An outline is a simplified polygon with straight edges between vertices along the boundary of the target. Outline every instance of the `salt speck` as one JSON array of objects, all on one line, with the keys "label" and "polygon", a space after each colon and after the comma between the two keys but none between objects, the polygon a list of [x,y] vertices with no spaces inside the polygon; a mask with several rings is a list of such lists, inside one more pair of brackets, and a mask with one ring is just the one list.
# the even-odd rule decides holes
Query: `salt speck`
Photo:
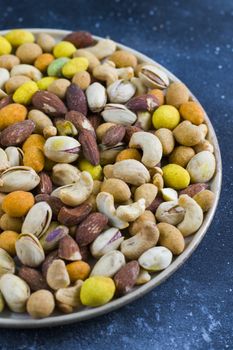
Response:
[{"label": "salt speck", "polygon": [[209,335],[205,329],[204,327],[201,328],[202,332],[202,336],[204,340],[208,343],[212,342],[211,341],[211,339]]},{"label": "salt speck", "polygon": [[95,27],[98,28],[100,27],[100,23],[98,21],[96,24],[95,22]]},{"label": "salt speck", "polygon": [[222,65],[218,65],[218,69],[222,69],[224,67]]}]

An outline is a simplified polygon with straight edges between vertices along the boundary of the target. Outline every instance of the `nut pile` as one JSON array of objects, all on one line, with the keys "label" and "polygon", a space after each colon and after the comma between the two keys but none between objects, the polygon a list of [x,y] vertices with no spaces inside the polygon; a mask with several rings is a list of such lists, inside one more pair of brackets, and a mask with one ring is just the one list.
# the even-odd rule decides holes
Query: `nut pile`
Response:
[{"label": "nut pile", "polygon": [[195,233],[202,225],[203,215],[214,203],[214,194],[209,188],[209,182],[214,175],[216,165],[213,146],[206,138],[208,131],[202,107],[190,98],[190,92],[183,83],[170,81],[166,73],[154,65],[139,61],[132,53],[119,49],[112,40],[106,39],[96,42],[89,32],[73,32],[57,43],[52,36],[42,33],[36,36],[25,30],[13,30],[0,37],[0,227],[0,313],[5,305],[14,312],[28,312],[32,317],[41,318],[51,316],[56,306],[62,313],[70,313],[84,306],[96,307],[104,304],[131,291],[134,286],[147,283],[153,274],[167,268],[174,258],[185,250],[185,237]]}]

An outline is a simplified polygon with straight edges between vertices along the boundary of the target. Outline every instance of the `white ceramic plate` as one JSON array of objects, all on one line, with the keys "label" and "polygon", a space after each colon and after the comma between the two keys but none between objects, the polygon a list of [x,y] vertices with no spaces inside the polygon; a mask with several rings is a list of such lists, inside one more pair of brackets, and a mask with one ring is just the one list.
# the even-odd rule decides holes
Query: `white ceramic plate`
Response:
[{"label": "white ceramic plate", "polygon": [[[0,314],[0,327],[25,328],[32,328],[61,325],[84,320],[96,317],[121,307],[144,295],[146,293],[150,291],[158,285],[163,282],[181,266],[190,256],[197,247],[206,233],[215,213],[220,193],[221,186],[222,170],[221,157],[218,142],[212,125],[207,115],[205,119],[209,129],[209,140],[214,145],[217,164],[217,170],[211,184],[211,189],[216,195],[214,204],[205,216],[203,224],[197,233],[186,239],[186,247],[183,253],[174,259],[172,263],[168,268],[152,277],[151,281],[141,286],[136,287],[133,291],[126,295],[114,300],[103,306],[96,308],[86,308],[68,315],[57,313],[50,317],[40,320],[31,319],[27,314],[18,314],[6,311]],[[134,54],[138,59],[140,61],[151,63],[156,65],[161,69],[166,72],[170,80],[175,81],[179,81],[179,79],[166,69],[153,60],[142,54],[121,44],[116,44],[119,48],[128,50]],[[35,34],[42,32],[45,32],[50,34],[58,40],[60,40],[70,32],[63,30],[41,29],[28,29]],[[193,100],[197,100],[194,95],[190,91]],[[0,35],[4,34],[8,31],[0,31]],[[102,38],[94,36],[97,41]]]}]

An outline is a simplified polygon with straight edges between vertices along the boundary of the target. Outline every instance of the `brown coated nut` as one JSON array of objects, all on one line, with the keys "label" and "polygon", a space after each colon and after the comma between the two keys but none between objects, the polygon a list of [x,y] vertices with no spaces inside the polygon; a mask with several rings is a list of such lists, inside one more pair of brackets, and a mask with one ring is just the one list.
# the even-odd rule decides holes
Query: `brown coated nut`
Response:
[{"label": "brown coated nut", "polygon": [[122,295],[126,294],[127,293],[132,289],[136,282],[137,278],[139,274],[139,270],[140,270],[138,262],[135,260],[130,262],[125,265],[118,271],[114,277],[114,281],[116,286],[116,290],[117,294]]},{"label": "brown coated nut", "polygon": [[86,90],[91,83],[91,78],[90,74],[86,71],[83,71],[76,73],[72,79],[72,83],[73,83],[79,86],[82,90]]},{"label": "brown coated nut", "polygon": [[160,204],[163,202],[163,198],[159,196],[156,196],[156,197],[153,201],[147,208],[147,210],[149,210],[153,212],[154,213],[155,213]]},{"label": "brown coated nut", "polygon": [[102,144],[103,144],[109,147],[117,144],[120,142],[121,142],[125,135],[125,127],[122,125],[118,124],[118,125],[111,126],[105,133],[103,136],[102,140]]},{"label": "brown coated nut", "polygon": [[58,220],[60,223],[69,227],[72,226],[79,224],[81,222],[88,216],[92,209],[92,206],[89,204],[84,203],[77,207],[73,208],[68,208],[63,206],[60,210],[58,214]]},{"label": "brown coated nut", "polygon": [[215,194],[211,191],[206,189],[200,192],[199,192],[193,196],[193,199],[197,202],[204,212],[208,211],[213,205],[215,198]]},{"label": "brown coated nut", "polygon": [[93,45],[95,41],[91,34],[92,33],[90,33],[86,31],[76,31],[78,32],[73,32],[67,35],[63,40],[66,41],[70,42],[75,46],[78,48],[84,48]]},{"label": "brown coated nut", "polygon": [[174,226],[167,223],[160,222],[157,226],[159,230],[160,236],[159,234],[159,239],[158,244],[167,248],[175,255],[178,255],[182,253],[185,247],[185,243],[184,238],[181,232]]},{"label": "brown coated nut", "polygon": [[111,55],[109,59],[114,62],[117,68],[130,67],[131,67],[135,68],[137,65],[137,60],[136,56],[129,52],[125,50],[117,50]]},{"label": "brown coated nut", "polygon": [[37,109],[40,110],[45,113],[52,117],[62,117],[66,114],[67,110],[67,109],[62,100],[53,93],[46,91],[38,91],[33,95],[32,102],[33,106]]},{"label": "brown coated nut", "polygon": [[177,108],[182,104],[188,102],[190,93],[186,86],[183,83],[179,82],[172,82],[167,89],[166,96],[166,102],[168,105],[172,105],[176,107]]},{"label": "brown coated nut", "polygon": [[107,192],[113,195],[114,199],[114,201],[118,203],[122,203],[127,201],[130,199],[131,195],[130,189],[128,185],[123,181],[119,179],[109,178],[104,181],[101,186],[101,192]]},{"label": "brown coated nut", "polygon": [[69,111],[70,110],[79,112],[86,116],[87,114],[87,101],[86,96],[83,91],[80,87],[73,83],[68,86],[66,93],[66,100]]},{"label": "brown coated nut", "polygon": [[42,289],[48,289],[48,286],[42,274],[37,270],[36,269],[25,266],[22,266],[19,270],[18,274],[20,278],[22,278],[29,286],[31,290],[32,291],[36,291]]},{"label": "brown coated nut", "polygon": [[49,175],[45,172],[41,172],[39,175],[40,179],[40,182],[37,188],[39,194],[50,194],[52,191],[52,182]]},{"label": "brown coated nut", "polygon": [[80,131],[78,139],[82,147],[82,151],[85,158],[94,166],[99,164],[100,160],[100,156],[98,147],[95,136],[94,136],[92,132],[87,130],[83,130],[81,131]]},{"label": "brown coated nut", "polygon": [[176,146],[170,155],[169,158],[169,163],[176,164],[177,164],[185,168],[186,167],[188,163],[195,154],[195,152],[193,149],[193,148],[185,146]]},{"label": "brown coated nut", "polygon": [[188,187],[184,189],[179,192],[179,195],[186,194],[190,196],[191,197],[193,197],[200,192],[207,189],[208,188],[208,184],[206,183],[195,183],[197,184],[192,184],[188,186]]},{"label": "brown coated nut", "polygon": [[101,116],[97,114],[91,114],[93,115],[89,115],[88,118],[88,119],[92,126],[95,131],[101,124],[102,122],[103,121]]},{"label": "brown coated nut", "polygon": [[100,124],[96,130],[97,139],[101,142],[102,142],[102,139],[107,131],[109,129],[113,126],[117,125],[115,124],[110,122],[106,122],[101,124]]},{"label": "brown coated nut", "polygon": [[13,124],[3,130],[0,135],[0,141],[1,145],[6,147],[9,146],[15,146],[19,145],[25,141],[32,133],[35,129],[35,123],[31,120],[26,120],[21,122]]},{"label": "brown coated nut", "polygon": [[87,217],[77,228],[76,233],[76,240],[80,247],[81,246],[85,246],[93,242],[102,231],[107,224],[108,220],[107,216],[101,213],[96,212],[89,215]]}]

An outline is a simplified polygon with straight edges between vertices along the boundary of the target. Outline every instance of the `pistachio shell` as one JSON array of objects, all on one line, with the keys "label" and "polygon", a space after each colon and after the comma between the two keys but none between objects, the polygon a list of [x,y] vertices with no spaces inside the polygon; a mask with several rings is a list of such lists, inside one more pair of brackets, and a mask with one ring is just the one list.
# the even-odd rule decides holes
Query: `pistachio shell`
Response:
[{"label": "pistachio shell", "polygon": [[123,105],[121,104],[115,104],[111,103],[113,104],[106,104],[105,108],[101,114],[103,118],[106,122],[112,122],[118,124],[127,125],[131,125],[135,122],[137,118],[136,114],[132,112]]},{"label": "pistachio shell", "polygon": [[34,235],[39,238],[45,233],[49,226],[52,218],[52,210],[50,206],[45,202],[41,202],[37,203],[31,208],[27,214],[22,226],[21,232],[24,233],[30,233]]},{"label": "pistachio shell", "polygon": [[12,258],[4,249],[0,248],[0,276],[1,276],[7,273],[13,273],[14,275],[15,269],[15,264],[13,259]]},{"label": "pistachio shell", "polygon": [[39,183],[40,182],[40,178],[37,174],[32,168],[24,166],[15,166],[10,168],[9,168],[1,174],[0,179],[0,191],[3,192],[11,192],[20,190],[25,191],[30,191],[36,187]]},{"label": "pistachio shell", "polygon": [[6,274],[0,278],[0,290],[9,308],[14,312],[21,313],[25,311],[26,309],[26,303],[30,295],[30,289],[26,282],[24,281],[20,278],[19,277],[12,274]]},{"label": "pistachio shell", "polygon": [[38,239],[33,235],[29,233],[22,233],[16,242],[16,252],[17,256],[21,262],[23,264],[27,266],[33,267],[37,267],[38,266],[44,261],[45,257],[44,251]]}]

